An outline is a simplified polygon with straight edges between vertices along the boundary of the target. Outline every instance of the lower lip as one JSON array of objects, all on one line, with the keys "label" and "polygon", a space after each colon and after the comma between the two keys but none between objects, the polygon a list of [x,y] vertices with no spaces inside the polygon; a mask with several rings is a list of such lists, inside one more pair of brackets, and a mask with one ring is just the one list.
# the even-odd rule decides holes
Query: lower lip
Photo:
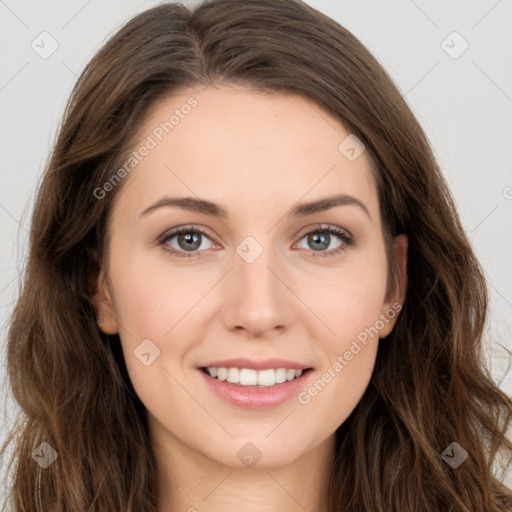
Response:
[{"label": "lower lip", "polygon": [[200,369],[198,370],[202,377],[214,392],[229,403],[238,407],[260,410],[276,407],[284,403],[300,393],[304,386],[306,381],[313,372],[312,369],[305,370],[300,377],[273,386],[261,387],[240,386],[225,381],[221,381],[212,377]]}]

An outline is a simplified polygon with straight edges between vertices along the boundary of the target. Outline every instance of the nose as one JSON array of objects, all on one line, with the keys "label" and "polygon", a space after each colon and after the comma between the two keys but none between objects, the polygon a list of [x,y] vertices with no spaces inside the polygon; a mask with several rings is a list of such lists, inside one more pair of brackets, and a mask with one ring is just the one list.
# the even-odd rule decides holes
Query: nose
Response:
[{"label": "nose", "polygon": [[226,299],[224,304],[223,319],[226,327],[230,330],[245,330],[253,337],[267,337],[275,336],[275,332],[283,330],[290,326],[292,314],[293,294],[288,283],[290,279],[277,263],[271,250],[264,250],[253,262],[250,258],[246,259],[237,253],[234,257],[234,267],[224,281],[224,295]]}]

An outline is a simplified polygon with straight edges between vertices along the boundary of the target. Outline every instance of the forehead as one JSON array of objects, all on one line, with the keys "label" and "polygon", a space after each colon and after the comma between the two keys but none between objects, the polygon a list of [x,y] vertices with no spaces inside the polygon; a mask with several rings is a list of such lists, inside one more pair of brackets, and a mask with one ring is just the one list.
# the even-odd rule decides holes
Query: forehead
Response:
[{"label": "forehead", "polygon": [[259,208],[290,205],[301,200],[307,201],[336,193],[352,194],[365,202],[370,210],[377,208],[375,186],[366,153],[362,152],[357,158],[347,158],[346,145],[352,145],[358,152],[360,147],[354,146],[353,135],[333,116],[311,101],[293,94],[267,93],[231,86],[220,86],[184,90],[155,103],[148,112],[137,133],[132,148],[135,152],[144,147],[150,148],[129,173],[121,195],[129,196],[133,205],[141,206],[163,194],[195,196],[225,204],[231,204],[239,213],[252,206]]}]

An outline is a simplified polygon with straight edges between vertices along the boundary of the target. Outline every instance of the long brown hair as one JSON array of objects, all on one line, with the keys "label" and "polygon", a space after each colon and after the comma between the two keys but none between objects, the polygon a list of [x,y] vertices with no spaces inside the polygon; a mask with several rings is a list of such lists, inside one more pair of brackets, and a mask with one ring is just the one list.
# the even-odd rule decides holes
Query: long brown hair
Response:
[{"label": "long brown hair", "polygon": [[[13,455],[9,463],[13,511],[97,512],[148,512],[156,510],[155,460],[148,437],[145,408],[137,396],[128,377],[118,335],[106,335],[98,329],[91,291],[107,249],[107,217],[122,183],[100,199],[94,191],[110,180],[125,160],[147,110],[159,100],[187,87],[226,83],[243,85],[259,91],[300,95],[331,114],[366,145],[377,184],[388,253],[393,237],[404,232],[408,237],[408,288],[405,303],[393,332],[379,346],[374,373],[362,399],[336,433],[337,447],[329,483],[329,512],[512,511],[512,493],[494,473],[496,461],[512,452],[508,431],[512,417],[512,400],[497,387],[483,362],[482,337],[487,315],[487,290],[483,274],[471,248],[426,136],[393,82],[373,56],[349,31],[300,0],[211,0],[193,7],[170,3],[151,8],[134,17],[112,36],[86,67],[73,90],[37,196],[30,235],[29,257],[8,335],[7,359],[10,388],[21,410],[1,453],[13,442]],[[469,454],[456,470],[440,455],[455,441]],[[45,441],[59,456],[49,467],[42,469],[33,453]],[[396,262],[389,258],[390,287],[395,282]]]}]

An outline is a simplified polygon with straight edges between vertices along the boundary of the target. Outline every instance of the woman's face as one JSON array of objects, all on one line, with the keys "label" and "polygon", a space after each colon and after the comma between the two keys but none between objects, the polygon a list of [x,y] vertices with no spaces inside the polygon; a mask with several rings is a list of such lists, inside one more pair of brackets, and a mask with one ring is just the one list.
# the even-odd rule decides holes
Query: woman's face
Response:
[{"label": "woman's face", "polygon": [[[111,214],[109,256],[97,290],[98,323],[105,333],[119,333],[127,368],[137,394],[146,407],[153,438],[169,449],[181,449],[228,466],[276,467],[293,462],[330,439],[361,399],[373,371],[379,338],[389,334],[397,318],[403,295],[387,296],[387,264],[376,188],[363,147],[331,116],[312,103],[293,95],[272,95],[224,86],[218,88],[192,89],[157,104],[147,116],[134,146],[137,153],[117,180],[103,188],[105,195],[116,186],[121,187]],[[241,368],[245,371],[228,370],[225,382],[206,375],[204,367]],[[396,254],[405,254],[406,238],[400,236],[395,243]],[[280,383],[296,373],[277,369],[307,369],[298,379]],[[248,386],[235,383],[239,373]],[[222,362],[242,358],[246,361]]]}]

